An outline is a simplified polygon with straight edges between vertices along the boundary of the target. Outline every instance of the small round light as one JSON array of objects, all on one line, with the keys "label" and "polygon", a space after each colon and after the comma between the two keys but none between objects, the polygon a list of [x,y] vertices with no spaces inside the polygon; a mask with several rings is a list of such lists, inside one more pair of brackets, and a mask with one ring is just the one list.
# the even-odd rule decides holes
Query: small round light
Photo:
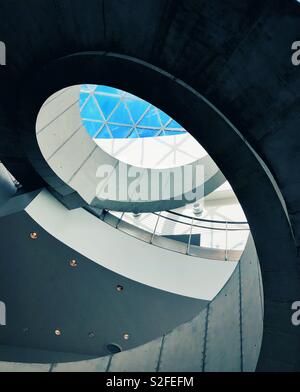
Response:
[{"label": "small round light", "polygon": [[90,333],[89,331],[88,337],[90,338],[94,338],[95,336],[95,334],[92,330]]},{"label": "small round light", "polygon": [[55,330],[55,335],[57,336],[61,336],[61,331],[58,329]]},{"label": "small round light", "polygon": [[31,232],[30,234],[30,238],[34,240],[38,238],[38,233],[36,232]]},{"label": "small round light", "polygon": [[124,289],[125,288],[121,285],[117,285],[116,288],[116,289],[118,292],[122,292]]},{"label": "small round light", "polygon": [[75,268],[76,266],[77,268],[77,261],[74,259],[70,260],[70,263],[69,263],[71,267]]},{"label": "small round light", "polygon": [[196,215],[202,215],[203,213],[203,209],[202,205],[198,202],[197,202],[193,204],[193,213]]},{"label": "small round light", "polygon": [[123,335],[123,339],[128,341],[130,338],[130,334],[128,333],[124,333]]}]

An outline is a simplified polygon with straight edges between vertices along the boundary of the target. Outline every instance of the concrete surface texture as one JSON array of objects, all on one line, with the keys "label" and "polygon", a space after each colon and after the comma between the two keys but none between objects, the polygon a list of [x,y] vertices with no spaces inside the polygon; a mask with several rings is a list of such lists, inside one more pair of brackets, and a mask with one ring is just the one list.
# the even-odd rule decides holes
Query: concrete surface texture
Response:
[{"label": "concrete surface texture", "polygon": [[[243,256],[226,285],[210,303],[190,303],[184,298],[165,298],[162,292],[157,293],[161,306],[160,312],[155,304],[155,292],[143,285],[139,289],[137,284],[122,277],[122,283],[128,294],[121,308],[130,320],[130,325],[123,315],[117,324],[115,315],[120,313],[121,309],[115,306],[116,298],[112,297],[107,302],[107,292],[103,300],[111,305],[107,310],[99,297],[101,291],[107,291],[114,281],[107,272],[93,270],[92,275],[87,261],[81,256],[75,256],[80,266],[81,287],[76,282],[77,278],[70,275],[74,271],[62,271],[56,263],[47,263],[44,256],[43,273],[39,272],[38,261],[24,267],[24,271],[19,270],[18,276],[33,273],[40,276],[40,284],[27,285],[25,297],[19,284],[18,294],[7,297],[9,305],[14,306],[9,318],[19,322],[10,323],[6,331],[0,330],[1,341],[7,346],[0,346],[0,371],[68,371],[72,372],[87,371],[254,371],[260,350],[263,327],[263,297],[259,265],[253,240],[250,238]],[[173,304],[177,311],[190,308],[192,312],[202,309],[198,315],[154,340],[141,345],[141,339],[145,338],[159,316],[160,321],[159,326],[163,327],[163,319],[170,320]],[[115,336],[115,342],[123,346],[124,352],[99,358],[94,358],[106,339],[118,330],[118,325],[125,322],[132,333],[132,343],[123,343]],[[44,233],[39,231],[42,249],[47,248],[47,243],[56,249],[56,260],[60,265],[65,251]],[[57,281],[55,291],[49,299],[45,294],[48,289],[49,273],[59,274],[62,287]],[[100,328],[97,322],[99,318],[96,313],[93,317],[91,297],[95,299],[105,315],[106,321],[102,320]],[[62,328],[62,336],[56,337],[51,330],[47,331],[46,325],[53,325],[53,315]],[[28,219],[22,214],[17,218],[22,233]],[[137,296],[142,299],[141,306],[150,310],[146,314],[138,310]],[[92,339],[88,339],[86,327],[92,326],[96,336]],[[70,285],[77,288],[72,298],[68,298],[67,292]],[[31,310],[40,315],[37,320],[29,318]],[[18,329],[26,322],[30,324],[27,332]],[[40,299],[32,303],[32,289]],[[149,307],[151,300],[156,312],[152,315]],[[18,297],[20,302],[22,313],[15,301]],[[165,299],[169,310],[163,309]],[[89,350],[91,359],[84,358]],[[104,277],[105,285],[97,278]],[[85,285],[85,279],[89,279],[89,285]],[[131,344],[139,346],[130,349]],[[133,304],[134,313],[129,309]],[[89,296],[84,292],[87,288],[89,292]],[[130,299],[130,291],[135,297]],[[225,340],[223,330],[227,331]],[[109,327],[109,331],[105,328],[106,323]],[[11,340],[11,347],[6,345]],[[98,291],[93,283],[97,283]],[[56,311],[52,313],[54,304]],[[150,301],[147,306],[144,301]],[[2,289],[6,293],[5,285]],[[20,347],[13,346],[19,343]],[[37,250],[36,254],[42,253]]]}]

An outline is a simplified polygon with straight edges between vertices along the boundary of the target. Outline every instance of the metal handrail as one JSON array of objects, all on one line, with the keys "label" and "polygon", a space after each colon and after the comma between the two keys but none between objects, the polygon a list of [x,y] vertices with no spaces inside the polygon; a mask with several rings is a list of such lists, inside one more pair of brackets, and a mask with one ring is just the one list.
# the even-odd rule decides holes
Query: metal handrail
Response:
[{"label": "metal handrail", "polygon": [[246,221],[222,221],[205,219],[201,218],[193,217],[176,212],[174,211],[169,210],[165,211],[167,212],[174,215],[181,216],[181,217],[195,220],[204,222],[226,224],[226,223],[231,224],[247,224],[248,226],[248,222]]},{"label": "metal handrail", "polygon": [[[194,228],[195,227],[212,230],[227,231],[249,231],[249,228],[238,228],[236,229],[228,228],[209,227],[193,224]],[[188,222],[182,222],[167,216],[161,215],[159,216],[170,221],[171,221],[189,226],[192,224]],[[204,220],[209,223],[214,223],[218,222],[224,224],[228,226],[228,224],[241,224],[241,223],[225,221],[224,221]],[[189,219],[194,221],[196,218],[191,217],[179,214],[178,215]],[[159,215],[155,212],[153,212],[154,215]],[[245,224],[249,224],[246,222],[242,223]]]},{"label": "metal handrail", "polygon": [[192,217],[192,221],[190,229],[189,238],[187,248],[187,253],[186,251],[187,256],[189,254],[191,241],[193,227],[193,223],[194,219]]},{"label": "metal handrail", "polygon": [[[250,231],[249,227],[242,229],[232,229],[228,228],[228,224],[247,224],[247,222],[218,221],[203,219],[196,218],[191,216],[187,216],[179,213],[174,213],[174,215],[180,216],[188,219],[192,222],[182,222],[171,217],[166,216],[162,215],[162,212],[170,212],[168,211],[161,211],[157,213],[155,212],[151,213],[157,217],[157,219],[153,231],[149,240],[149,244],[156,244],[152,242],[156,236],[157,229],[160,218],[163,218],[174,222],[179,223],[190,226],[189,236],[186,248],[186,255],[194,256],[190,252],[191,246],[191,242],[192,232],[194,227],[202,228],[210,230],[220,230],[226,232],[225,249],[217,249],[224,252],[222,259],[226,261],[230,261],[231,257],[229,252],[231,252],[228,248],[228,231]],[[201,226],[194,223],[194,220],[207,222],[212,223],[210,227]],[[117,223],[115,227],[118,229],[119,225],[123,220],[125,212],[121,212],[123,213],[117,218]],[[226,228],[217,228],[213,226],[213,223],[217,223],[215,222],[224,224]],[[105,215],[111,211],[103,209],[102,215],[103,214]],[[199,248],[208,249],[200,245]]]},{"label": "metal handrail", "polygon": [[225,236],[226,234],[225,245],[225,261],[229,260],[228,259],[228,223],[226,220],[226,229]]}]

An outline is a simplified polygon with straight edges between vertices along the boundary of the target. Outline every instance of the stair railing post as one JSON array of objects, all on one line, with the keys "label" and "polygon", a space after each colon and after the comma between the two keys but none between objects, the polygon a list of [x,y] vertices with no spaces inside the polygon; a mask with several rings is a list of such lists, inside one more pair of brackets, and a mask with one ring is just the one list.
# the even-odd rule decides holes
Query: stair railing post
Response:
[{"label": "stair railing post", "polygon": [[187,246],[187,249],[186,254],[189,255],[191,240],[192,233],[194,220],[194,218],[193,216],[190,229],[189,238]]},{"label": "stair railing post", "polygon": [[225,261],[228,261],[228,223],[226,220],[226,237],[225,252]]},{"label": "stair railing post", "polygon": [[156,231],[158,224],[161,214],[161,212],[159,212],[157,220],[155,226],[154,230],[151,237],[150,244],[152,244]]}]

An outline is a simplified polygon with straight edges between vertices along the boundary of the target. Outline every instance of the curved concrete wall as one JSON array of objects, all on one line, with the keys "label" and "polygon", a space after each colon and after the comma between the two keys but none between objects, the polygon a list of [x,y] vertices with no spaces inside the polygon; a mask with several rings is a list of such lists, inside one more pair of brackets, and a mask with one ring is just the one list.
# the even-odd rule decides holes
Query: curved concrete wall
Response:
[{"label": "curved concrete wall", "polygon": [[[81,357],[88,358],[104,356],[109,353],[107,345],[114,342],[125,350],[131,349],[154,339],[195,317],[208,304],[206,300],[178,294],[167,290],[172,287],[163,285],[166,279],[159,276],[166,268],[155,270],[160,253],[166,258],[169,273],[178,266],[183,269],[183,259],[173,259],[172,252],[159,252],[158,248],[134,239],[113,229],[86,211],[78,215],[79,209],[70,211],[62,206],[58,212],[55,203],[41,203],[40,191],[15,196],[0,209],[0,227],[1,247],[0,270],[0,300],[6,305],[6,325],[0,327],[0,345],[19,347],[60,352],[54,356],[24,354],[14,351],[14,356],[0,349],[0,359],[11,358],[15,361],[39,362],[75,360]],[[214,269],[218,274],[217,263],[205,274],[205,268],[199,267],[201,260],[194,264],[185,258],[185,264],[189,265],[185,276],[178,276],[174,270],[170,285],[176,285],[188,294],[201,294],[197,288],[188,290],[188,283],[192,284],[192,271],[212,276]],[[48,233],[49,225],[42,226],[46,217],[52,216],[56,235]],[[150,285],[140,279],[142,266],[152,276],[148,281]],[[37,222],[32,215],[35,200],[39,206],[38,211],[41,217]],[[78,251],[76,243],[91,250],[90,254]],[[217,289],[225,277],[221,273],[213,288]],[[125,270],[124,274],[117,273],[117,263]],[[63,241],[67,237],[74,242],[67,244]],[[47,191],[44,198],[54,199]],[[124,339],[124,333],[129,333],[130,339]],[[148,259],[143,261],[146,253],[150,253]],[[59,336],[54,332],[58,329],[62,332]],[[202,294],[212,295],[208,292],[203,289]],[[108,247],[101,249],[108,241]],[[142,254],[140,245],[144,245]],[[91,218],[86,221],[86,214]],[[33,239],[31,233],[36,233]],[[120,285],[123,289],[117,290]],[[113,253],[118,249],[119,253]]]},{"label": "curved concrete wall", "polygon": [[227,284],[214,300],[193,320],[178,327],[166,335],[147,344],[125,352],[101,358],[68,363],[28,364],[5,362],[0,362],[0,371],[19,371],[74,372],[137,371],[190,371],[194,372],[211,371],[254,371],[256,366],[261,344],[263,324],[263,298],[259,265],[252,237],[250,238],[245,251],[238,266]]}]

